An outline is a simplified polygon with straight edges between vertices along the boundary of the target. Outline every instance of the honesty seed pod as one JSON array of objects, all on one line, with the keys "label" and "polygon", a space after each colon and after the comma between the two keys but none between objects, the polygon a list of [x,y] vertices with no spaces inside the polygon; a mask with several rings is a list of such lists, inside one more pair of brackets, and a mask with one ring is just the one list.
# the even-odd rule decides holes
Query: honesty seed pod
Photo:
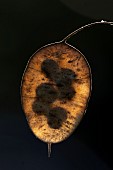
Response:
[{"label": "honesty seed pod", "polygon": [[51,144],[60,142],[66,139],[74,130],[80,122],[86,110],[87,104],[90,96],[91,90],[91,71],[89,65],[84,56],[80,51],[70,45],[66,42],[69,38],[86,27],[89,27],[95,24],[108,24],[112,25],[112,22],[100,21],[102,22],[97,22],[86,25],[78,29],[70,34],[60,42],[50,44],[43,47],[36,52],[30,59],[25,70],[22,80],[21,93],[21,98],[23,109],[25,113],[29,125],[36,137],[45,142],[48,143],[48,151],[49,157],[51,150]]}]

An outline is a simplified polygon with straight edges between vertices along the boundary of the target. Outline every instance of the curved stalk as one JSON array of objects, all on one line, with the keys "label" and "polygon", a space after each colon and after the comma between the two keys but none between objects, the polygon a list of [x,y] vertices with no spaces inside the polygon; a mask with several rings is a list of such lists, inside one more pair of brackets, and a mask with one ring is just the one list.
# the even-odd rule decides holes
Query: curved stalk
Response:
[{"label": "curved stalk", "polygon": [[110,22],[102,20],[100,22],[96,22],[85,25],[74,31],[67,36],[61,41],[64,42],[65,42],[74,35],[86,28],[89,27],[90,27],[97,24],[104,24],[113,25],[113,22]]}]

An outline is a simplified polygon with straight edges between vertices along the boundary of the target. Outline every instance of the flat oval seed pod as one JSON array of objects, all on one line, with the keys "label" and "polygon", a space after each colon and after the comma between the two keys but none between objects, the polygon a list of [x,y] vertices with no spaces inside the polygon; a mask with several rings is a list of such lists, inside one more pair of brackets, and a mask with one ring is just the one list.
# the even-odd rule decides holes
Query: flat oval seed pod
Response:
[{"label": "flat oval seed pod", "polygon": [[86,60],[82,54],[76,49],[69,45],[65,43],[55,43],[42,48],[33,55],[30,60],[25,71],[22,82],[22,103],[24,111],[30,127],[35,135],[40,139],[45,142],[50,143],[55,143],[60,142],[68,137],[73,131],[77,126],[81,119],[85,111],[90,93],[91,87],[91,74],[89,66]]},{"label": "flat oval seed pod", "polygon": [[109,23],[107,22],[101,21],[84,26],[70,34],[62,41],[45,46],[37,51],[30,59],[28,63],[22,79],[21,94],[22,105],[29,125],[34,134],[41,140],[48,143],[48,148],[50,153],[52,143],[57,143],[62,141],[66,139],[74,130],[78,125],[82,118],[85,112],[91,91],[91,71],[89,65],[84,56],[80,51],[66,43],[67,39],[68,39],[73,35],[84,28],[99,23]]}]

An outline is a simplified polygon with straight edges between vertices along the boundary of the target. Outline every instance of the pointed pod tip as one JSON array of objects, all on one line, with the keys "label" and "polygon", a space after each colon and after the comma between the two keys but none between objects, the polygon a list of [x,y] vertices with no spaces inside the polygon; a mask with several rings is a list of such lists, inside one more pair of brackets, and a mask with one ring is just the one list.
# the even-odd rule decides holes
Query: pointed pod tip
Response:
[{"label": "pointed pod tip", "polygon": [[51,143],[48,143],[48,158],[50,158],[51,154]]}]

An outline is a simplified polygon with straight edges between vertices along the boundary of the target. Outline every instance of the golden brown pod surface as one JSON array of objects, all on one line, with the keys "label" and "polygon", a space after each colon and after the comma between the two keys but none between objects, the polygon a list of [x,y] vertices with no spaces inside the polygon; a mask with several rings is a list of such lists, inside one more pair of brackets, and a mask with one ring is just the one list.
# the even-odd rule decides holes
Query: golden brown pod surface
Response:
[{"label": "golden brown pod surface", "polygon": [[60,142],[67,138],[74,130],[77,126],[82,118],[85,112],[91,89],[91,74],[89,66],[84,56],[76,49],[66,43],[55,43],[44,47],[37,51],[30,59],[27,66],[22,80],[21,95],[22,105],[27,119],[30,127],[35,135],[41,140],[48,143],[55,143]]}]

